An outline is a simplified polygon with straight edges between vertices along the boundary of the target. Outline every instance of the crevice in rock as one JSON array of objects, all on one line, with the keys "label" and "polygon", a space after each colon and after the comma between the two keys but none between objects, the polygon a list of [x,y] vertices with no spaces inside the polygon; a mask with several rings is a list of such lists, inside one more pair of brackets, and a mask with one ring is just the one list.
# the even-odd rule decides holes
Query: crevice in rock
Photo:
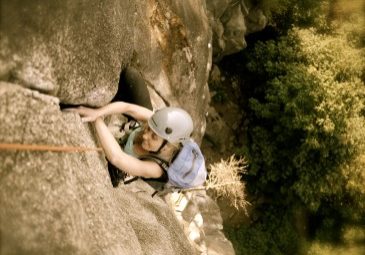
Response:
[{"label": "crevice in rock", "polygon": [[61,110],[68,108],[71,108],[81,106],[78,104],[68,104],[60,102],[59,105]]},{"label": "crevice in rock", "polygon": [[160,92],[155,89],[143,76],[142,73],[135,68],[130,66],[121,71],[120,76],[117,93],[111,101],[111,102],[122,101],[137,104],[143,106],[152,110],[152,106],[149,92],[148,87],[152,89],[164,102],[169,107],[169,102],[162,96]]},{"label": "crevice in rock", "polygon": [[163,97],[161,92],[156,89],[148,82],[148,86],[158,95],[167,107],[168,107],[170,106],[170,102]]}]

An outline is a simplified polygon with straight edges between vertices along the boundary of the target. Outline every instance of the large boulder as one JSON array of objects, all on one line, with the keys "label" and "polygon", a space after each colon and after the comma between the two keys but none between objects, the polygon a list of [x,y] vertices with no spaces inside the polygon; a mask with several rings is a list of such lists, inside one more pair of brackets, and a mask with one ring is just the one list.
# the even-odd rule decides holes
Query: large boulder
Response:
[{"label": "large boulder", "polygon": [[104,105],[112,99],[117,90],[120,70],[130,62],[133,50],[133,31],[136,7],[133,1],[87,1],[71,0],[59,1],[55,0],[49,1],[1,0],[0,46],[0,79],[17,83],[43,92],[58,97],[62,103],[71,104],[86,104],[94,106]]}]

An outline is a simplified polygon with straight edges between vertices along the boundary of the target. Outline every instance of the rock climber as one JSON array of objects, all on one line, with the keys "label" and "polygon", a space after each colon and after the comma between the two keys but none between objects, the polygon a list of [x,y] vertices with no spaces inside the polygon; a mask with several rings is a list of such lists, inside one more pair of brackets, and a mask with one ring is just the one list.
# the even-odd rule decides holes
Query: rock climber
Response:
[{"label": "rock climber", "polygon": [[[139,176],[147,178],[160,178],[163,180],[167,178],[167,168],[179,151],[184,141],[189,140],[193,130],[193,122],[191,117],[185,110],[175,107],[166,107],[153,112],[149,98],[145,96],[148,91],[143,79],[137,70],[133,68],[128,68],[122,73],[121,82],[125,82],[124,87],[119,95],[122,95],[121,101],[115,101],[103,107],[95,109],[81,106],[76,108],[67,109],[80,114],[83,122],[93,122],[99,141],[112,168],[116,167],[119,172],[124,172],[132,176]],[[130,133],[124,143],[121,145],[108,128],[103,119],[106,115],[119,114],[123,114],[138,121],[141,125]],[[119,181],[112,185],[117,186]]]}]

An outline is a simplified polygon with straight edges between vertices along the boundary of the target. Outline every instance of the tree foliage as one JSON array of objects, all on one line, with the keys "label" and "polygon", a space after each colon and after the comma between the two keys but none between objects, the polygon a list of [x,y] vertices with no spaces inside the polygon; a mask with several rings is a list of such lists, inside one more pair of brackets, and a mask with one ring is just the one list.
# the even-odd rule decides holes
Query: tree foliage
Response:
[{"label": "tree foliage", "polygon": [[[289,208],[294,205],[301,205],[314,215],[326,217],[328,222],[339,219],[344,221],[364,223],[365,207],[365,89],[364,81],[365,61],[365,50],[358,37],[354,36],[354,31],[359,27],[355,25],[329,34],[320,34],[314,29],[305,29],[293,28],[284,36],[275,41],[258,42],[252,51],[246,53],[247,62],[246,71],[257,81],[250,94],[248,114],[249,121],[247,146],[243,149],[250,163],[247,185],[251,192],[263,195],[275,203],[277,207]],[[356,20],[360,24],[364,21],[360,18]],[[336,211],[335,219],[328,219],[333,216]]]},{"label": "tree foliage", "polygon": [[265,43],[257,43],[254,51],[250,53],[250,60],[247,66],[249,71],[260,79],[249,102],[251,113],[249,150],[251,166],[251,175],[256,176],[257,186],[264,190],[270,182],[280,186],[282,195],[287,196],[293,192],[311,209],[317,210],[323,199],[329,200],[332,195],[336,197],[350,193],[349,182],[358,184],[362,177],[354,174],[361,166],[360,156],[365,154],[365,126],[364,111],[365,87],[362,79],[364,70],[364,49],[351,48],[346,38],[329,35],[319,35],[308,29],[302,30],[295,29],[278,41],[269,41]]}]

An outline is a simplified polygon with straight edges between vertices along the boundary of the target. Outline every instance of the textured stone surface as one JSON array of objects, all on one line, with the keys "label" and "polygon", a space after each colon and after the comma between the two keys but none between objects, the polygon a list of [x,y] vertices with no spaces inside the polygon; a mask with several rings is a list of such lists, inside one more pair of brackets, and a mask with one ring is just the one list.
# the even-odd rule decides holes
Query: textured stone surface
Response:
[{"label": "textured stone surface", "polygon": [[152,96],[155,108],[159,108],[164,105],[180,106],[186,109],[193,117],[195,126],[195,139],[200,140],[205,130],[205,116],[207,109],[209,98],[207,82],[211,64],[211,45],[210,47],[211,35],[210,28],[206,14],[205,4],[204,0],[193,0],[179,1],[171,0],[167,1],[151,0],[138,5],[137,16],[140,17],[136,22],[135,39],[135,53],[132,64],[140,70],[152,90]]},{"label": "textured stone surface", "polygon": [[267,18],[259,8],[253,4],[256,1],[244,0],[211,0],[207,2],[207,8],[213,33],[213,57],[216,62],[219,62],[224,56],[232,54],[244,49],[247,45],[245,39],[245,35],[262,30],[267,25]]},{"label": "textured stone surface", "polygon": [[231,243],[224,235],[222,231],[223,227],[223,221],[220,215],[220,210],[216,203],[208,196],[205,190],[197,190],[193,191],[189,191],[180,193],[176,192],[166,195],[165,199],[167,203],[171,204],[176,216],[183,227],[185,233],[193,247],[201,254],[218,255],[234,255],[235,252]]},{"label": "textured stone surface", "polygon": [[[122,186],[116,189],[112,187],[109,177],[104,156],[95,152],[72,153],[28,151],[10,151],[0,151],[0,218],[1,254],[149,254],[195,254],[184,236],[181,227],[168,206],[159,197],[151,198],[152,190],[150,186],[142,181],[138,181],[128,186]],[[71,113],[60,112],[57,99],[11,84],[0,82],[0,142],[7,143],[65,145],[96,147],[91,130],[88,125],[81,122],[79,117]]]},{"label": "textured stone surface", "polygon": [[214,58],[218,60],[225,56],[236,52],[246,47],[245,35],[261,29],[266,25],[266,18],[258,8],[242,1],[216,1],[192,0],[180,1],[172,0],[126,1],[63,1],[27,1],[21,0],[15,1],[1,0],[0,47],[0,80],[13,82],[56,96],[65,104],[81,104],[93,106],[102,106],[109,102],[116,93],[121,69],[130,64],[140,70],[149,86],[154,107],[159,108],[164,105],[181,106],[191,114],[196,125],[194,138],[199,142],[205,131],[205,116],[208,110],[209,94],[207,83],[214,47]]},{"label": "textured stone surface", "polygon": [[63,103],[74,104],[86,104],[96,106],[104,105],[112,99],[117,90],[120,71],[131,60],[133,49],[133,32],[135,18],[135,1],[83,1],[77,0],[53,1],[37,0],[33,1],[17,0],[1,0],[0,45],[0,79],[15,82],[27,87],[36,89],[58,97]]},{"label": "textured stone surface", "polygon": [[151,0],[147,1],[109,1],[105,2],[95,1],[20,1],[1,0],[0,48],[0,80],[16,83],[56,96],[65,104],[81,104],[93,106],[102,106],[109,102],[116,93],[121,70],[127,65],[134,65],[143,75],[149,85],[155,107],[159,108],[165,105],[182,106],[193,116],[196,128],[195,137],[199,142],[205,130],[205,116],[209,99],[207,80],[210,71],[211,53],[211,30],[207,18],[204,0],[170,1]]}]

